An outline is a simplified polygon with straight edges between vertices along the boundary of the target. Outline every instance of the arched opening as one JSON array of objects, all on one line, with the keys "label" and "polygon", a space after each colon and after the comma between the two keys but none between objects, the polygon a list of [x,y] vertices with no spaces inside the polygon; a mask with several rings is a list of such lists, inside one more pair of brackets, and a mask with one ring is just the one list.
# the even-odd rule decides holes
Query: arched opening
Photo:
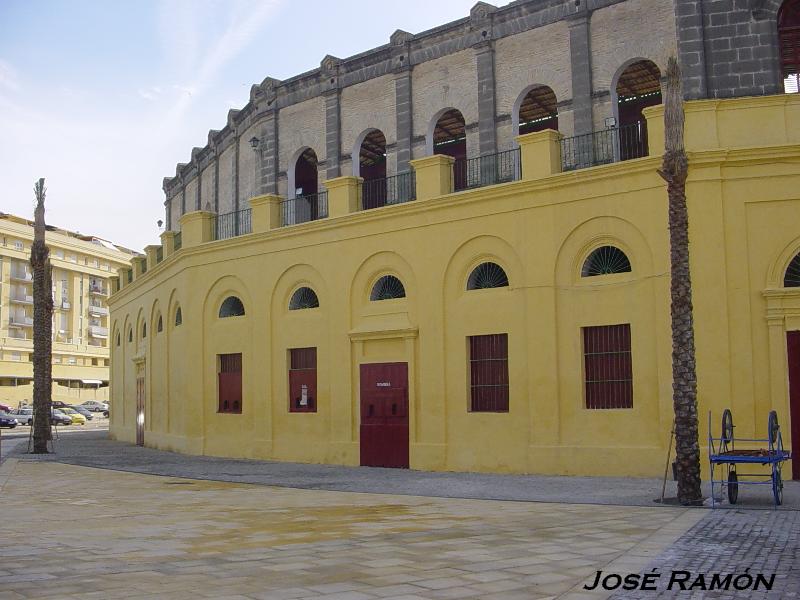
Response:
[{"label": "arched opening", "polygon": [[142,339],[146,338],[147,336],[147,327],[146,323],[143,323],[142,326],[142,331],[141,335]]},{"label": "arched opening", "polygon": [[181,325],[182,323],[182,313],[181,308],[182,307],[178,306],[175,312],[175,316],[174,323],[176,327]]},{"label": "arched opening", "polygon": [[378,301],[391,299],[404,298],[406,297],[405,289],[401,281],[396,277],[392,275],[385,275],[376,282],[371,291],[370,298],[371,301]]},{"label": "arched opening", "polygon": [[228,296],[223,302],[219,311],[219,318],[223,318],[241,316],[245,316],[245,310],[243,304],[239,298],[234,296]]},{"label": "arched opening", "polygon": [[652,61],[644,59],[632,63],[625,68],[618,78],[615,86],[616,106],[616,114],[619,131],[619,159],[624,160],[648,156],[646,121],[642,112],[645,108],[662,104],[661,81],[661,74],[659,69]]},{"label": "arched opening", "polygon": [[433,154],[452,156],[458,162],[454,165],[453,174],[453,186],[455,191],[467,189],[467,181],[466,156],[467,152],[465,122],[462,113],[456,109],[449,109],[438,118],[433,128],[431,137]]},{"label": "arched opening", "polygon": [[581,277],[588,277],[620,273],[631,272],[631,264],[626,254],[620,249],[614,246],[603,246],[592,251],[586,259],[582,267],[581,273]]},{"label": "arched opening", "polygon": [[541,131],[548,129],[558,130],[558,121],[557,100],[555,94],[549,86],[537,86],[528,91],[520,104],[518,112],[518,131],[519,135]]},{"label": "arched opening", "polygon": [[800,0],[785,0],[778,13],[778,30],[782,75],[784,79],[784,89],[786,93],[797,93],[800,88]]},{"label": "arched opening", "polygon": [[784,278],[784,287],[800,287],[800,252],[792,260],[786,270]]},{"label": "arched opening", "polygon": [[157,320],[157,333],[159,333],[163,331],[163,320],[161,314],[159,314]]},{"label": "arched opening", "polygon": [[507,287],[509,283],[507,275],[502,267],[495,263],[491,262],[484,262],[477,266],[471,273],[467,282],[467,290],[473,290],[490,288]]},{"label": "arched opening", "polygon": [[311,148],[306,148],[296,160],[294,174],[294,187],[293,192],[295,197],[311,195],[317,193],[318,189],[318,162],[316,154]]},{"label": "arched opening", "polygon": [[319,307],[319,300],[314,290],[308,287],[301,287],[293,293],[289,303],[289,310],[299,310]]},{"label": "arched opening", "polygon": [[358,155],[359,174],[364,180],[362,190],[362,209],[369,209],[384,206],[387,200],[386,173],[386,140],[384,134],[379,130],[372,130],[364,138],[360,146]]}]

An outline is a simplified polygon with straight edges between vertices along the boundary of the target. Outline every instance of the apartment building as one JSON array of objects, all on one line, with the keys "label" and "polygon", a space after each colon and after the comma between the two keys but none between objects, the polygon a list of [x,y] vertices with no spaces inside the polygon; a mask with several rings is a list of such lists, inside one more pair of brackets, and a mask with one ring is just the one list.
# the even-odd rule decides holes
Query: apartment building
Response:
[{"label": "apartment building", "polygon": [[[106,302],[110,289],[109,277],[115,277],[118,268],[129,265],[134,253],[100,238],[48,226],[46,237],[52,263],[53,325],[53,400],[107,399],[109,372],[108,326],[109,312]],[[30,263],[30,253],[33,240],[33,222],[21,217],[0,213],[0,403],[13,406],[32,401],[33,393],[33,279]]]}]

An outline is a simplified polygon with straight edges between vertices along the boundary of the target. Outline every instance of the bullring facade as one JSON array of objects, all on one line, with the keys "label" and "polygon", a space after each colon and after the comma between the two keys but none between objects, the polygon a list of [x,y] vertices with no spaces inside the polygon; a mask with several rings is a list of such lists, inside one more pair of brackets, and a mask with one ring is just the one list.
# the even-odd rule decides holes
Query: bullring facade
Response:
[{"label": "bullring facade", "polygon": [[348,59],[324,58],[320,69],[282,82],[268,79],[253,88],[249,105],[228,115],[228,124],[165,183],[168,230],[131,271],[122,270],[112,305],[112,435],[190,453],[414,468],[553,473],[655,475],[662,466],[672,420],[669,309],[669,256],[665,189],[656,172],[663,143],[661,76],[669,55],[678,55],[683,68],[690,172],[688,187],[701,414],[729,406],[754,418],[774,407],[796,431],[800,410],[790,411],[792,361],[800,360],[795,333],[800,327],[800,296],[793,278],[800,261],[797,95],[782,94],[795,60],[784,51],[797,23],[797,2],[741,1],[714,16],[722,3],[642,0],[553,1],[477,4],[469,17],[417,35],[396,31],[387,45]]}]

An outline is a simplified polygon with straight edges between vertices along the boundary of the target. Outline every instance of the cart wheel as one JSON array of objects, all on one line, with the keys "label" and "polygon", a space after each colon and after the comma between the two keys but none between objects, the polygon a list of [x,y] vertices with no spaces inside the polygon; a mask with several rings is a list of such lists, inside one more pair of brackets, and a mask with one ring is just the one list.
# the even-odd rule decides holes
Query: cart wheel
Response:
[{"label": "cart wheel", "polygon": [[779,429],[778,419],[776,411],[772,410],[774,411],[770,411],[768,421],[768,437],[770,448],[771,450],[777,442]]},{"label": "cart wheel", "polygon": [[735,470],[731,470],[728,475],[727,491],[729,503],[733,505],[737,503],[738,497],[738,478]]},{"label": "cart wheel", "polygon": [[721,442],[723,446],[728,447],[726,446],[733,441],[733,427],[732,414],[730,409],[725,409],[722,416],[722,423]]},{"label": "cart wheel", "polygon": [[776,506],[780,506],[782,504],[783,494],[783,484],[780,465],[776,464],[773,470],[772,478],[772,482],[773,494]]}]

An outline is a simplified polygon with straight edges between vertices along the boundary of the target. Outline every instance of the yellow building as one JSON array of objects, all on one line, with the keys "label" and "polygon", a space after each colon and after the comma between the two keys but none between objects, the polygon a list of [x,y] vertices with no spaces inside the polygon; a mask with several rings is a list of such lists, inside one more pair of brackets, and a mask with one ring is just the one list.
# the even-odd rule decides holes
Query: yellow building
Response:
[{"label": "yellow building", "polygon": [[[413,160],[416,200],[363,211],[360,178],[345,176],[327,181],[327,217],[287,226],[285,199],[267,194],[250,199],[251,232],[224,240],[216,214],[196,210],[180,217],[181,233],[163,233],[163,247],[147,247],[147,259],[135,259],[133,273],[121,270],[121,288],[111,296],[113,437],[186,453],[323,463],[403,465],[405,450],[410,468],[559,474],[657,476],[663,469],[672,417],[668,220],[665,185],[657,174],[663,145],[663,107],[646,108],[649,156],[564,172],[562,136],[550,130],[520,136],[521,179],[453,193],[453,158],[436,155]],[[769,409],[780,413],[788,446],[800,415],[790,412],[786,333],[800,330],[800,195],[800,95],[687,102],[688,194],[701,442],[706,438],[706,413],[732,407],[741,437],[762,434]]]},{"label": "yellow building", "polygon": [[[54,308],[53,321],[53,378],[52,399],[73,402],[95,399],[108,400],[109,358],[108,333],[110,316],[106,300],[110,290],[110,278],[115,277],[119,268],[130,264],[133,253],[103,240],[48,226],[46,241],[49,247],[52,267]],[[33,291],[30,252],[33,239],[32,221],[0,212],[0,404],[16,407],[21,403],[32,403],[33,304]]]}]

